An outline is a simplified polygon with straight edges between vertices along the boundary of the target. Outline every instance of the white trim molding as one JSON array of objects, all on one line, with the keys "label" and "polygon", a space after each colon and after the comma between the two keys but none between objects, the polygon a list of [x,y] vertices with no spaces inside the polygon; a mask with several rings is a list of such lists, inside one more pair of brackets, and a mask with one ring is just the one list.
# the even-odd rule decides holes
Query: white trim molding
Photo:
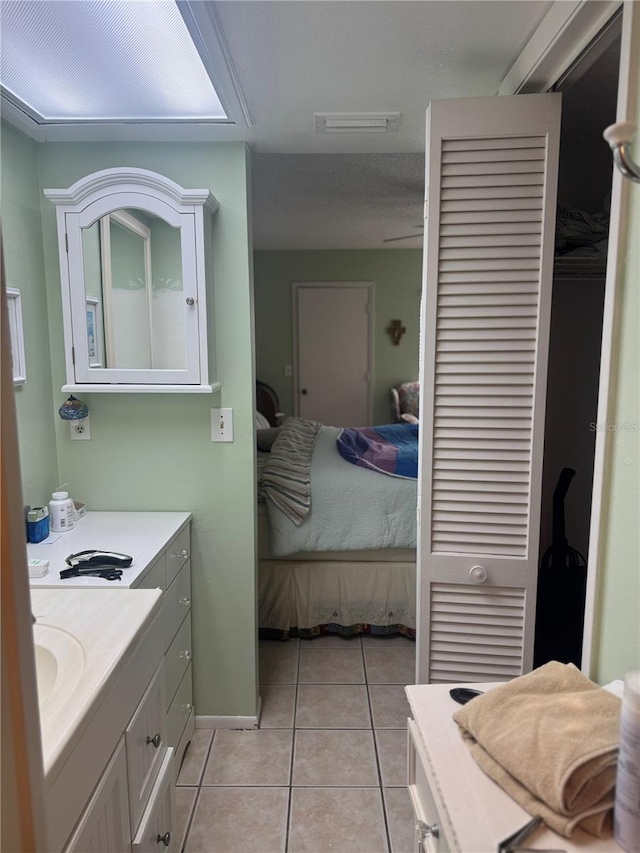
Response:
[{"label": "white trim molding", "polygon": [[254,716],[250,716],[196,715],[195,720],[195,729],[235,729],[246,730],[259,728],[262,708],[262,701],[259,697],[257,714]]},{"label": "white trim molding", "polygon": [[95,172],[78,180],[67,189],[45,189],[44,194],[54,205],[85,205],[91,202],[93,196],[102,197],[104,193],[116,186],[119,192],[134,192],[141,189],[148,190],[163,197],[165,201],[185,205],[202,205],[213,214],[220,205],[208,189],[186,189],[170,179],[152,171],[138,168],[116,167]]},{"label": "white trim molding", "polygon": [[555,84],[560,76],[580,55],[622,5],[622,0],[556,0],[548,11],[504,78],[496,94],[502,95],[545,92]]},{"label": "white trim molding", "polygon": [[26,381],[26,365],[22,311],[21,294],[19,289],[6,287],[8,317],[13,381],[13,385],[23,385]]}]

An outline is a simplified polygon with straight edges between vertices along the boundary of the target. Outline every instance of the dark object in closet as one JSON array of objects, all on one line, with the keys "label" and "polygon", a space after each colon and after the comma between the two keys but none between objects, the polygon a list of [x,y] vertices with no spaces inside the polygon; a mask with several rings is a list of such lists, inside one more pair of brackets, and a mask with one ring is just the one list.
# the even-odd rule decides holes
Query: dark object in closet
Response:
[{"label": "dark object in closet", "polygon": [[582,554],[568,544],[565,529],[564,500],[576,471],[570,468],[562,468],[553,496],[552,543],[542,555],[538,580],[535,639],[534,646],[534,667],[538,667],[551,660],[574,664],[579,667],[581,663],[587,569],[586,561]]},{"label": "dark object in closet", "polygon": [[278,418],[280,406],[278,396],[274,389],[265,383],[256,380],[256,405],[257,411],[263,415],[268,421],[270,426],[274,427],[278,426]]}]

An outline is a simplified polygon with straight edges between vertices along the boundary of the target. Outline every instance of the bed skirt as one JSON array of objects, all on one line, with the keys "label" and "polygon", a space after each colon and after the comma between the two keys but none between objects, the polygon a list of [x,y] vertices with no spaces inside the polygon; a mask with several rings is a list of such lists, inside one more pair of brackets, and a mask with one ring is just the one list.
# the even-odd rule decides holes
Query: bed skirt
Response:
[{"label": "bed skirt", "polygon": [[259,625],[261,637],[285,639],[291,636],[311,637],[324,633],[352,634],[367,633],[384,635],[399,633],[415,638],[416,616],[416,562],[343,562],[258,560],[259,589]]}]

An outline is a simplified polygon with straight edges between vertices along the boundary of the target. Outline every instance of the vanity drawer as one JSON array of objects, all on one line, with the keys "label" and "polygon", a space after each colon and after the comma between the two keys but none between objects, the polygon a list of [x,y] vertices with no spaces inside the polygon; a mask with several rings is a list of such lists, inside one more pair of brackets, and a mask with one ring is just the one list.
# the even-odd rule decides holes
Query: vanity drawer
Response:
[{"label": "vanity drawer", "polygon": [[169,746],[176,747],[179,743],[184,729],[193,709],[192,698],[192,668],[189,666],[167,711],[167,726],[168,742]]},{"label": "vanity drawer", "polygon": [[[429,764],[415,721],[408,719],[408,790],[412,801],[416,826],[416,853],[447,853],[451,848],[445,834],[446,828],[436,806],[433,794],[435,784],[430,771]],[[428,834],[420,839],[421,830],[428,832],[431,828],[434,834]]]},{"label": "vanity drawer", "polygon": [[190,525],[187,525],[185,529],[174,538],[165,551],[166,558],[167,580],[168,587],[184,564],[190,557]]},{"label": "vanity drawer", "polygon": [[166,703],[170,704],[192,656],[191,621],[191,615],[188,613],[169,648],[165,657]]},{"label": "vanity drawer", "polygon": [[153,565],[138,582],[136,586],[140,588],[151,589],[155,589],[159,588],[165,591],[167,587],[166,570],[165,553],[163,553]]},{"label": "vanity drawer", "polygon": [[131,853],[179,853],[174,791],[175,775],[173,756],[173,751],[170,747],[166,752],[160,770],[138,830],[131,845]]},{"label": "vanity drawer", "polygon": [[167,749],[165,685],[164,662],[156,672],[130,723],[125,732],[125,737],[129,791],[129,804],[131,824],[131,835],[134,835],[150,795]]},{"label": "vanity drawer", "polygon": [[90,850],[94,853],[127,853],[131,850],[130,837],[129,807],[127,793],[127,770],[124,739],[122,737],[92,796],[78,825],[68,844],[64,849],[64,853],[85,853]]},{"label": "vanity drawer", "polygon": [[187,562],[166,592],[163,601],[163,609],[165,624],[165,649],[169,647],[191,606],[191,589],[190,562]]}]

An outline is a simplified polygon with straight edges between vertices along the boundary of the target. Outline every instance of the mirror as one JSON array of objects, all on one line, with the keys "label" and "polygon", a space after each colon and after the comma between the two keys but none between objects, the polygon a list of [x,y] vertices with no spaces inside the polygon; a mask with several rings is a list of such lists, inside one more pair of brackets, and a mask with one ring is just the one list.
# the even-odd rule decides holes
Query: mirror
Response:
[{"label": "mirror", "polygon": [[188,189],[157,173],[132,167],[117,167],[89,174],[65,189],[48,189],[43,192],[56,206],[58,230],[67,381],[62,391],[133,392],[180,392],[209,393],[222,387],[216,376],[212,313],[206,302],[213,294],[212,266],[213,216],[219,205],[208,189]]},{"label": "mirror", "polygon": [[81,228],[86,314],[89,368],[159,369],[185,370],[186,360],[184,324],[175,321],[184,312],[184,302],[180,228],[174,227],[160,217],[139,209],[123,208],[104,215],[90,226]]}]

